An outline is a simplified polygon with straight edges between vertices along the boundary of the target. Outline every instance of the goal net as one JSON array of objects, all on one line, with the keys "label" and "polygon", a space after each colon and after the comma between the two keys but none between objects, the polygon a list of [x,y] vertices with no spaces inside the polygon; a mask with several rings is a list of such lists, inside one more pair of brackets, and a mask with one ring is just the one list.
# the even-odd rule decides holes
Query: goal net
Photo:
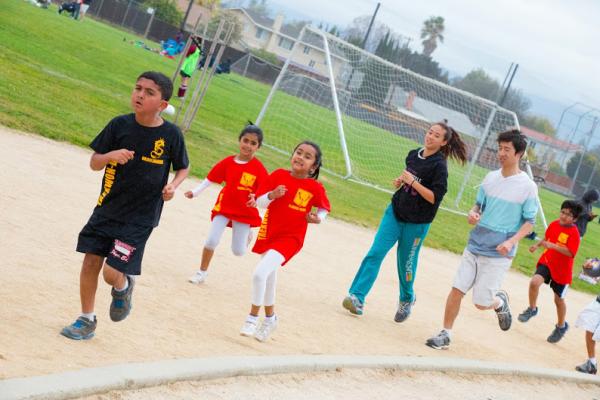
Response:
[{"label": "goal net", "polygon": [[449,188],[441,207],[451,211],[465,213],[474,203],[478,187],[486,173],[499,167],[496,158],[496,136],[499,132],[519,126],[516,115],[490,101],[417,74],[380,58],[323,31],[307,26],[301,33],[273,86],[257,120],[267,133],[264,143],[288,154],[299,141],[309,139],[318,143],[324,152],[324,169],[333,174],[365,184],[384,191],[392,191],[391,181],[401,173],[405,166],[405,158],[410,150],[422,146],[425,133],[432,123],[444,120],[458,132],[468,147],[469,161],[465,166],[449,160]]}]

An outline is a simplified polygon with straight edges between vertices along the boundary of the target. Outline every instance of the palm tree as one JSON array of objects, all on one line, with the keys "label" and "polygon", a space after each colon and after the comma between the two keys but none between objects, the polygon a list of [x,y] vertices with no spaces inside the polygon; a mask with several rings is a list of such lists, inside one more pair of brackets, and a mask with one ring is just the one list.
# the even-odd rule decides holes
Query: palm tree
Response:
[{"label": "palm tree", "polygon": [[423,27],[421,31],[421,36],[423,47],[423,55],[430,56],[437,47],[437,42],[443,43],[444,38],[443,33],[445,28],[444,25],[444,18],[440,16],[436,17],[432,16],[424,22]]}]

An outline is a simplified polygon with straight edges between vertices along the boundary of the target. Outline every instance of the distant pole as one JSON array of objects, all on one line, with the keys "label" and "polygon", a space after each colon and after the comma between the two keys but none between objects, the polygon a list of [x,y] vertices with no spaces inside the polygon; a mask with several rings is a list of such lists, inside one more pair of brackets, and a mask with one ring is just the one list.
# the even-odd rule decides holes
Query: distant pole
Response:
[{"label": "distant pole", "polygon": [[500,98],[499,106],[502,106],[506,98],[514,77],[519,66],[519,64],[515,64],[515,65],[509,80],[506,86],[503,94],[501,100]]},{"label": "distant pole", "polygon": [[503,82],[498,91],[495,102],[498,103],[500,99],[501,93],[502,93],[506,83],[509,78],[509,77],[514,66],[514,62],[511,62],[511,64],[508,70]]},{"label": "distant pole", "polygon": [[190,0],[186,11],[185,16],[184,16],[179,29],[182,33],[184,31],[185,25],[192,7],[194,3],[194,0]]},{"label": "distant pole", "polygon": [[368,39],[377,14],[381,3],[378,2],[375,10],[372,16],[367,30],[361,46],[362,49],[365,49],[366,44]]}]

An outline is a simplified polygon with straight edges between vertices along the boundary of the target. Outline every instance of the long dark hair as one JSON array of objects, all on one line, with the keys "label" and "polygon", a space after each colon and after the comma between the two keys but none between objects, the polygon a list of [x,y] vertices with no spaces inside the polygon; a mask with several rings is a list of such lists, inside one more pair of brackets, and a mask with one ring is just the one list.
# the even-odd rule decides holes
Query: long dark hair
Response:
[{"label": "long dark hair", "polygon": [[297,150],[300,145],[307,144],[315,149],[315,159],[313,167],[313,172],[309,173],[309,177],[313,179],[318,179],[320,168],[322,165],[322,152],[319,146],[315,143],[311,141],[306,140],[298,144],[294,149],[292,155]]},{"label": "long dark hair", "polygon": [[462,140],[457,132],[450,126],[448,124],[447,119],[436,123],[431,126],[437,125],[442,127],[445,131],[445,137],[446,145],[441,147],[440,151],[445,158],[451,157],[465,165],[467,158],[467,149],[465,144]]}]

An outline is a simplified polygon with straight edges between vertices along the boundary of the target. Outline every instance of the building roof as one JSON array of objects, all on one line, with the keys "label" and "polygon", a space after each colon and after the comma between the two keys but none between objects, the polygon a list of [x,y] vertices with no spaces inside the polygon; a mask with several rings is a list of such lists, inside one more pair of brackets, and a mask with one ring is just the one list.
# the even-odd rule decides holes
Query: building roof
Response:
[{"label": "building roof", "polygon": [[580,145],[572,143],[566,142],[557,138],[549,136],[541,132],[536,131],[530,128],[524,127],[526,126],[521,126],[521,132],[526,136],[535,142],[544,144],[551,147],[563,150],[570,151],[577,151],[583,149]]}]

